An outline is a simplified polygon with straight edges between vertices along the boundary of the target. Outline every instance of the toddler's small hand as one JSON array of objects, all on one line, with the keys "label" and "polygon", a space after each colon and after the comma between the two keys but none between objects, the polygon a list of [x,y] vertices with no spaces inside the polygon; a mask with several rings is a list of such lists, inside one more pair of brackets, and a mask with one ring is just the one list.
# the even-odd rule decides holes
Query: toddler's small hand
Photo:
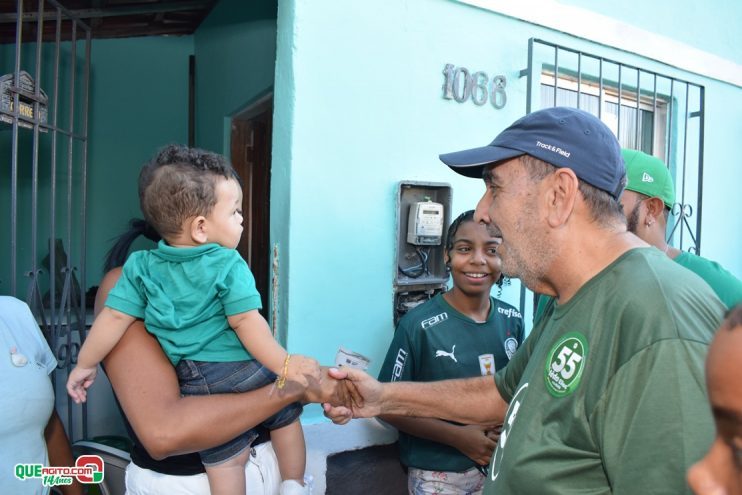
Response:
[{"label": "toddler's small hand", "polygon": [[77,366],[70,372],[66,387],[69,395],[71,396],[75,403],[86,402],[87,394],[87,390],[94,382],[97,372],[97,366],[92,368],[86,368]]},{"label": "toddler's small hand", "polygon": [[315,359],[300,355],[291,355],[289,362],[287,373],[287,379],[298,383],[305,387],[309,386],[308,385],[307,377],[311,377],[320,382],[321,374],[319,364]]}]

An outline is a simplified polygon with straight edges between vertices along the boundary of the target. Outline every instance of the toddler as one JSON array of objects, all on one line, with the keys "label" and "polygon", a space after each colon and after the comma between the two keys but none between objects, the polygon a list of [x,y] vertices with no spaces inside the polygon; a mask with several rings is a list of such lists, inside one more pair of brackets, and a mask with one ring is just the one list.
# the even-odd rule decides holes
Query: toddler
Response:
[{"label": "toddler", "polygon": [[[176,369],[184,396],[249,391],[274,381],[279,389],[287,379],[307,386],[307,377],[320,378],[319,364],[312,358],[288,354],[274,339],[267,323],[258,311],[261,305],[252,274],[236,248],[242,233],[242,191],[235,172],[223,156],[201,150],[170,145],[140,172],[140,203],[146,219],[162,237],[156,249],[132,253],[124,265],[121,279],[111,291],[104,308],[96,319],[81,349],[76,367],[71,371],[66,387],[70,395],[77,403],[86,401],[86,392],[95,378],[97,366],[116,344],[136,318],[143,318],[147,329],[154,334]],[[263,423],[270,431],[282,478],[281,493],[304,493],[305,445],[299,418],[302,409],[300,404],[292,404]],[[212,494],[245,493],[245,467],[249,454],[249,447],[257,434],[251,430],[223,445],[200,452]]]}]

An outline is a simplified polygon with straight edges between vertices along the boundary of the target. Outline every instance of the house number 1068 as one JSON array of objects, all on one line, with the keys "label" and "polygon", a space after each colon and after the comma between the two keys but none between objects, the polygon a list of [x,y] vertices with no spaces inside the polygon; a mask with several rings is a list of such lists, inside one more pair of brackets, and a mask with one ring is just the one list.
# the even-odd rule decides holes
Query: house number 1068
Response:
[{"label": "house number 1068", "polygon": [[507,82],[505,76],[499,75],[493,77],[491,81],[486,73],[482,71],[470,74],[469,70],[463,67],[456,67],[452,64],[446,64],[443,70],[445,81],[443,88],[443,99],[452,99],[460,103],[470,98],[474,104],[481,106],[489,100],[494,108],[501,109],[505,106],[507,99],[505,88]]}]

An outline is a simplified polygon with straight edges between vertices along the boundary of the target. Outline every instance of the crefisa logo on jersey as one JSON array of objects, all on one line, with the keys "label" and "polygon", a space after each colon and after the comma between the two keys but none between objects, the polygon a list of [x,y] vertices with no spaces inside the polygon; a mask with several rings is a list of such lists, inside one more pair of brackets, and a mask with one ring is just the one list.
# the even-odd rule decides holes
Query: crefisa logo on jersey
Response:
[{"label": "crefisa logo on jersey", "polygon": [[522,316],[521,315],[517,310],[513,308],[509,308],[505,309],[505,308],[497,307],[498,313],[499,313],[504,315],[509,318],[514,317],[520,318]]}]

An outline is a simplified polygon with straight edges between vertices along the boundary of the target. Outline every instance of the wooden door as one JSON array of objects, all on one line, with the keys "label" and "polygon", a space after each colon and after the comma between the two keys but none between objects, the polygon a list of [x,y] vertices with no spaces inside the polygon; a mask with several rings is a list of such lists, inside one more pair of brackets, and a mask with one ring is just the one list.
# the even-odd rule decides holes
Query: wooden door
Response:
[{"label": "wooden door", "polygon": [[272,113],[272,107],[246,120],[232,120],[231,157],[234,168],[242,179],[243,199],[243,234],[237,249],[248,264],[254,276],[263,304],[262,315],[268,319],[269,312],[267,306],[269,300],[270,254],[269,244],[270,226],[270,188]]}]

